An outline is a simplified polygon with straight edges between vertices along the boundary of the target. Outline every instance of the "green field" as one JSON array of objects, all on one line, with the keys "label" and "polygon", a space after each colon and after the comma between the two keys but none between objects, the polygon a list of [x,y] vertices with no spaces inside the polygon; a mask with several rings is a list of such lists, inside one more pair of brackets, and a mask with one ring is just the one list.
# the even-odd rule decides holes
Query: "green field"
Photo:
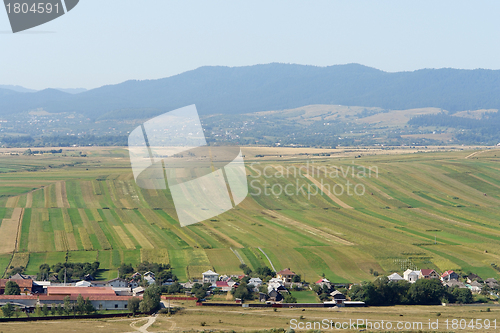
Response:
[{"label": "green field", "polygon": [[[10,220],[16,207],[23,211],[15,253],[24,254],[15,256],[7,247],[0,255],[0,269],[4,272],[11,263],[27,261],[27,273],[36,273],[40,264],[64,261],[66,250],[71,262],[99,260],[103,269],[100,279],[116,278],[118,266],[123,262],[135,264],[143,260],[171,263],[180,281],[200,277],[204,270],[213,269],[222,274],[238,274],[241,260],[253,269],[272,265],[259,248],[265,252],[277,270],[288,267],[309,281],[316,281],[323,275],[334,283],[356,282],[373,279],[372,270],[384,274],[403,271],[408,267],[461,270],[474,272],[484,277],[500,277],[491,264],[500,265],[500,171],[496,150],[486,151],[469,158],[471,150],[454,149],[420,152],[410,151],[370,150],[332,151],[331,157],[315,157],[301,153],[275,153],[272,148],[262,148],[264,158],[254,157],[259,148],[253,148],[246,157],[250,194],[261,191],[261,195],[250,195],[236,208],[206,221],[186,227],[180,227],[170,195],[168,191],[140,189],[134,182],[126,149],[90,148],[76,148],[57,156],[20,156],[1,155],[2,163],[9,167],[0,174],[0,220]],[[13,228],[10,234],[2,233],[3,240],[16,238]],[[292,189],[292,196],[277,192],[281,188]],[[328,190],[318,194],[318,181]],[[88,157],[77,157],[76,149],[85,152]],[[309,174],[310,178],[292,172],[298,170]]]}]

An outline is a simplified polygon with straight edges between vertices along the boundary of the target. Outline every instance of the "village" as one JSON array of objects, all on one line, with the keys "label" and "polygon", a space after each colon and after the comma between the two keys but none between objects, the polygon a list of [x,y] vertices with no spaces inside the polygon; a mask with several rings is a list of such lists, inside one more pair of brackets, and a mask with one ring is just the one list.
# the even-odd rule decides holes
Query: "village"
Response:
[{"label": "village", "polygon": [[[375,301],[369,298],[363,290],[372,284],[376,287],[382,285],[394,286],[398,285],[409,292],[413,285],[431,289],[425,281],[433,282],[433,288],[439,287],[445,297],[458,295],[453,303],[473,303],[473,295],[485,295],[493,300],[498,298],[500,287],[497,280],[493,278],[484,279],[473,273],[462,275],[450,270],[440,274],[433,269],[407,270],[401,275],[397,273],[376,277],[375,281],[359,284],[334,283],[324,277],[313,283],[304,282],[300,276],[288,268],[275,272],[266,267],[253,272],[245,265],[240,265],[245,274],[237,275],[218,274],[212,270],[203,272],[201,279],[179,283],[174,275],[166,279],[156,279],[155,276],[160,274],[151,271],[130,273],[124,278],[119,277],[105,281],[96,280],[88,273],[82,280],[62,283],[52,277],[44,280],[37,280],[37,276],[24,275],[19,272],[7,279],[0,279],[0,307],[13,308],[28,315],[44,308],[54,314],[63,307],[75,307],[77,302],[83,300],[90,310],[89,313],[97,311],[102,313],[110,310],[128,312],[134,312],[138,310],[129,308],[133,298],[137,303],[142,301],[144,293],[149,289],[162,294],[160,304],[149,309],[155,311],[162,307],[170,307],[166,300],[185,299],[196,300],[196,305],[205,306],[284,307],[354,307],[386,304],[380,300]],[[307,302],[293,296],[305,292],[315,296]],[[412,304],[437,304],[433,300],[424,300]]]}]

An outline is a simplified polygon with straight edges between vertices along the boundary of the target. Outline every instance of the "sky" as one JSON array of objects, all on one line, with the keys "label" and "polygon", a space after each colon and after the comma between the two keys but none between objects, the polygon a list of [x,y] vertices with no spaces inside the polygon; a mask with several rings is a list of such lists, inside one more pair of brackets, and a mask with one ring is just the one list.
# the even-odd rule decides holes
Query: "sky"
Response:
[{"label": "sky", "polygon": [[20,85],[31,89],[58,88],[92,88],[133,79],[141,80],[167,77],[206,65],[243,66],[275,62],[326,66],[350,63],[358,63],[390,72],[449,67],[467,69],[483,68],[500,70],[500,0],[466,1],[420,1],[303,0],[201,1],[183,0],[81,0],[74,9],[60,18],[24,32],[12,34],[6,12],[0,7],[0,84]]}]

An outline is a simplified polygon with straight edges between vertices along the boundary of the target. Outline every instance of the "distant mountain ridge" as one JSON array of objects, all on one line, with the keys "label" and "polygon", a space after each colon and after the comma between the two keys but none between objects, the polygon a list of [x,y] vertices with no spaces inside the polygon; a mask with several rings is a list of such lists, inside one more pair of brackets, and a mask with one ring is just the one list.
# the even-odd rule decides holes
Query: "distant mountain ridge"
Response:
[{"label": "distant mountain ridge", "polygon": [[141,81],[133,80],[114,85],[105,86],[73,95],[59,91],[49,89],[34,93],[7,93],[0,88],[0,114],[27,111],[31,109],[42,108],[49,112],[78,112],[94,120],[111,112],[115,117],[118,110],[129,110],[128,114],[136,112],[139,119],[146,109],[149,116],[195,103],[200,114],[239,114],[259,111],[288,109],[315,104],[336,104],[350,106],[380,107],[386,109],[407,109],[427,107],[437,107],[453,112],[465,110],[490,109],[500,109],[500,70],[425,69],[409,72],[390,73],[357,64],[337,65],[326,67],[274,63],[269,64],[240,67],[203,67],[167,78]]}]

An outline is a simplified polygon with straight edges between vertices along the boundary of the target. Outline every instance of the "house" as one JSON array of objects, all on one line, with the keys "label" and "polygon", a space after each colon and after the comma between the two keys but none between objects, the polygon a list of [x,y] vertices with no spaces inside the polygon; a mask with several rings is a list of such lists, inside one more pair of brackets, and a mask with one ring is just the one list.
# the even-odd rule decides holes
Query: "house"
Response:
[{"label": "house", "polygon": [[264,302],[268,301],[269,297],[266,293],[259,292],[259,300],[260,302]]},{"label": "house", "polygon": [[333,299],[333,302],[338,305],[341,304],[343,304],[346,299],[346,296],[341,293],[340,291],[336,290],[332,292],[331,291],[330,295]]},{"label": "house", "polygon": [[138,287],[139,286],[139,282],[135,280],[131,280],[128,282],[128,286],[133,289],[134,288]]},{"label": "house", "polygon": [[104,287],[108,287],[108,281],[92,281],[91,283],[92,287],[99,287],[103,288]]},{"label": "house", "polygon": [[231,290],[233,288],[229,286],[227,282],[223,281],[216,281],[216,288],[220,288],[223,291],[227,292]]},{"label": "house", "polygon": [[447,281],[454,280],[458,280],[459,277],[458,274],[451,270],[449,270],[445,272],[441,275],[441,281]]},{"label": "house", "polygon": [[477,281],[474,281],[467,285],[467,286],[471,291],[472,293],[476,293],[476,294],[481,292],[483,285]]},{"label": "house", "polygon": [[421,269],[420,272],[419,279],[423,278],[424,279],[439,279],[440,277],[440,276],[435,270],[431,269]]},{"label": "house", "polygon": [[149,271],[143,274],[144,277],[149,276],[153,277],[154,279],[155,275],[154,272]]},{"label": "house", "polygon": [[188,290],[192,289],[195,283],[190,281],[189,281],[185,283],[180,283],[183,288]]},{"label": "house", "polygon": [[168,279],[163,283],[162,282],[162,286],[169,286],[174,284],[174,283],[173,279],[170,278]]},{"label": "house", "polygon": [[415,283],[419,278],[420,274],[420,271],[416,271],[408,269],[404,272],[404,276],[403,274],[405,280],[411,283]]},{"label": "house", "polygon": [[215,285],[216,281],[218,281],[218,278],[219,274],[212,271],[213,270],[209,270],[203,273],[202,272],[203,279],[203,283],[209,283],[213,285]]},{"label": "house", "polygon": [[390,282],[397,282],[405,279],[402,277],[397,273],[394,273],[388,276],[389,283]]},{"label": "house", "polygon": [[120,278],[117,278],[107,281],[107,286],[117,288],[124,288],[129,286],[129,282],[124,279]]},{"label": "house", "polygon": [[236,282],[231,279],[230,279],[226,281],[231,288],[236,287],[240,284]]},{"label": "house", "polygon": [[268,300],[274,302],[279,302],[283,301],[284,298],[283,297],[276,289],[272,289],[268,294],[269,297]]},{"label": "house", "polygon": [[117,296],[133,296],[133,293],[131,288],[129,287],[112,287],[113,290]]},{"label": "house", "polygon": [[88,281],[94,281],[95,279],[92,275],[88,274],[86,274],[83,279],[83,280]]},{"label": "house", "polygon": [[286,268],[276,273],[276,277],[279,279],[280,279],[285,283],[291,283],[293,279],[296,274],[289,269],[291,268]]},{"label": "house", "polygon": [[498,288],[499,286],[499,285],[496,279],[492,278],[489,278],[484,281],[487,286],[492,289]]},{"label": "house", "polygon": [[323,278],[319,280],[314,283],[322,288],[326,285],[327,288],[330,289],[331,289],[331,282],[325,278]]},{"label": "house", "polygon": [[140,287],[133,288],[132,291],[133,296],[143,295],[141,294],[143,294],[145,290],[144,288],[139,286]]},{"label": "house", "polygon": [[469,284],[473,282],[474,281],[483,281],[483,279],[479,276],[473,273],[472,273],[467,276],[467,283],[469,283]]},{"label": "house", "polygon": [[13,282],[17,283],[20,288],[22,294],[29,294],[32,292],[33,286],[33,280],[31,279],[13,279],[15,280],[7,279],[0,279],[0,294],[4,294],[5,290],[6,283],[9,281],[13,281]]},{"label": "house", "polygon": [[92,285],[89,281],[81,280],[83,281],[79,281],[74,285],[77,287],[91,287]]},{"label": "house", "polygon": [[252,284],[253,285],[257,288],[262,285],[263,281],[259,278],[258,277],[256,278],[251,278],[248,283],[248,285]]},{"label": "house", "polygon": [[36,276],[30,275],[26,275],[19,273],[17,273],[9,278],[12,280],[24,280],[28,279],[35,280],[36,278]]},{"label": "house", "polygon": [[272,278],[268,281],[267,286],[268,284],[268,288],[275,289],[276,289],[280,286],[283,286],[284,284],[284,283],[281,279],[277,278]]},{"label": "house", "polygon": [[155,283],[156,282],[154,276],[150,275],[145,275],[144,278],[144,280],[149,284],[147,285],[151,285]]},{"label": "house", "polygon": [[443,282],[443,285],[451,288],[455,287],[462,288],[467,288],[467,286],[462,282],[455,280],[449,280],[451,281],[447,281]]}]

